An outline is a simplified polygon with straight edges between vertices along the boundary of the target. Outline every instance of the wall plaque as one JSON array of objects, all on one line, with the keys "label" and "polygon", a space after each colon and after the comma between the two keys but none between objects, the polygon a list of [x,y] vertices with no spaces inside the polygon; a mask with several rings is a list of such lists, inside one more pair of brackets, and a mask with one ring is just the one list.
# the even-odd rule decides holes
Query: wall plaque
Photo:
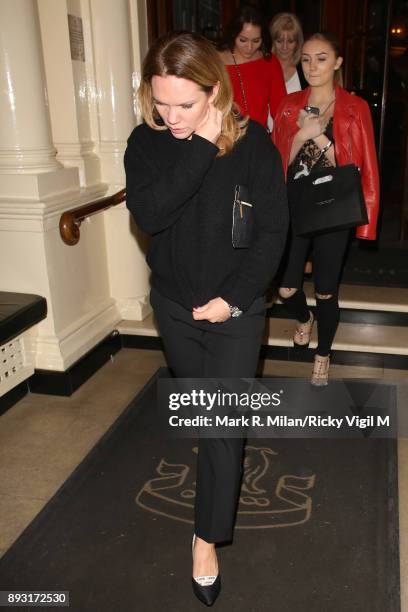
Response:
[{"label": "wall plaque", "polygon": [[71,59],[85,62],[85,55],[84,42],[83,31],[82,18],[72,15],[68,14],[69,35],[70,39]]}]

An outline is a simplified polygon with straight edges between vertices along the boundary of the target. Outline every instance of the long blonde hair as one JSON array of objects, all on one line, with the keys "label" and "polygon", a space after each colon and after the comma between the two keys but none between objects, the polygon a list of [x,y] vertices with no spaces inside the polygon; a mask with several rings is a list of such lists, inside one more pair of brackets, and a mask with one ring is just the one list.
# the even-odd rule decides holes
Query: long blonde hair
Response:
[{"label": "long blonde hair", "polygon": [[296,48],[293,55],[293,62],[296,66],[300,60],[301,52],[304,40],[302,28],[299,19],[294,14],[287,12],[281,12],[274,17],[270,25],[270,32],[272,40],[272,51],[276,56],[276,49],[275,45],[276,41],[283,32],[293,32],[293,35],[296,41]]},{"label": "long blonde hair", "polygon": [[150,48],[143,63],[141,83],[138,92],[138,100],[142,115],[146,123],[152,128],[158,130],[167,129],[156,110],[153,99],[151,81],[153,76],[171,75],[190,80],[197,84],[205,92],[210,94],[217,83],[219,83],[219,90],[214,99],[214,106],[221,111],[223,115],[222,130],[217,142],[219,150],[218,156],[222,156],[231,151],[235,143],[245,134],[249,118],[243,118],[233,100],[233,92],[228,74],[217,52],[211,43],[201,35],[195,33],[183,32],[168,34],[158,39]]}]

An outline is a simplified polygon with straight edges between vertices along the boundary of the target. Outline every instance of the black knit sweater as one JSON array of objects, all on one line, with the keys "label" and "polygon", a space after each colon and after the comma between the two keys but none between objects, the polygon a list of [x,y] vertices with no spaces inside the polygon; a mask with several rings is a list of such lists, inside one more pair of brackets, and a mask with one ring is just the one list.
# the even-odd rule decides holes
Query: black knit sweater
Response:
[{"label": "black knit sweater", "polygon": [[[264,129],[251,120],[246,134],[227,155],[217,158],[218,147],[196,134],[189,140],[178,140],[168,131],[153,130],[145,124],[136,127],[129,138],[125,156],[127,205],[139,227],[152,236],[146,260],[152,270],[152,284],[161,294],[191,310],[193,306],[203,305],[213,298],[221,297],[230,304],[247,309],[254,299],[264,294],[277,269],[285,245],[288,223],[286,192],[280,156]],[[255,232],[250,248],[236,249],[232,247],[232,210],[236,183],[249,187],[255,222]]]}]

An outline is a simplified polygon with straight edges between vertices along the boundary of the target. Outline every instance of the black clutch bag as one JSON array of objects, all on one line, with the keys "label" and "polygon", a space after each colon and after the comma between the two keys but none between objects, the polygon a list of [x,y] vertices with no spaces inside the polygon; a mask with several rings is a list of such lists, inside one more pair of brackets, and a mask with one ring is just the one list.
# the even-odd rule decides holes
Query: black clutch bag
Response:
[{"label": "black clutch bag", "polygon": [[253,232],[253,207],[249,200],[248,188],[246,186],[237,184],[235,187],[235,193],[233,207],[232,230],[232,244],[234,248],[248,248],[251,244]]},{"label": "black clutch bag", "polygon": [[331,167],[314,172],[307,176],[288,182],[288,196],[293,230],[296,235],[307,236],[354,227],[368,223],[366,207],[362,190],[360,173],[357,167],[353,164],[343,166]]}]

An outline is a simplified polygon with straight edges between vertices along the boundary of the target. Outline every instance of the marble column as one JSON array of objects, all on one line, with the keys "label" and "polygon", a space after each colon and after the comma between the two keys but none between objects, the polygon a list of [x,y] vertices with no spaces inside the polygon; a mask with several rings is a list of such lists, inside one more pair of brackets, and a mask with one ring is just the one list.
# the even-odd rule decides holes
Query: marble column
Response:
[{"label": "marble column", "polygon": [[120,188],[124,184],[123,155],[127,139],[135,124],[135,119],[132,101],[133,92],[132,85],[132,73],[131,48],[129,24],[129,11],[128,0],[91,0],[91,9],[95,68],[96,76],[99,127],[100,137],[100,153],[103,177],[111,186]]},{"label": "marble column", "polygon": [[81,187],[87,189],[100,184],[100,163],[95,151],[95,144],[98,139],[98,134],[92,123],[95,100],[95,85],[88,3],[82,3],[78,0],[37,0],[39,13],[52,129],[55,146],[57,150],[57,159],[66,167],[78,167]]},{"label": "marble column", "polygon": [[56,158],[56,151],[52,141],[47,92],[45,82],[39,23],[36,0],[1,0],[0,5],[0,172],[2,176],[0,183],[0,198],[9,196],[35,200],[48,195],[78,189],[77,171],[65,172]]},{"label": "marble column", "polygon": [[[140,65],[135,67],[132,38],[139,39],[139,32],[133,30],[132,24],[136,23],[130,16],[145,12],[145,6],[140,3],[131,6],[128,0],[90,0],[98,110],[99,136],[99,154],[101,159],[102,179],[109,184],[110,193],[122,189],[125,183],[123,159],[127,139],[137,122],[134,103],[135,92],[134,87],[136,70],[140,71]],[[145,261],[145,239],[134,225],[124,204],[111,209],[105,213],[105,225],[108,250],[108,261],[111,291],[116,300],[123,319],[142,320],[151,310],[148,300],[149,286],[149,271]]]},{"label": "marble column", "polygon": [[35,0],[1,0],[0,5],[0,108],[1,126],[0,149],[0,173],[50,172],[61,167],[55,158],[56,152],[52,144],[46,89],[44,85],[44,72],[37,9]]},{"label": "marble column", "polygon": [[[0,261],[4,263],[1,276],[1,289],[7,291],[40,294],[46,298],[48,310],[47,318],[30,331],[26,346],[35,367],[40,369],[65,370],[113,330],[120,319],[116,304],[110,293],[103,217],[97,216],[84,223],[81,232],[81,243],[74,249],[63,243],[59,234],[59,222],[62,212],[89,202],[90,193],[80,189],[78,167],[63,168],[58,161],[53,143],[47,90],[43,64],[43,48],[39,20],[37,0],[0,0]],[[60,32],[57,23],[46,36],[58,36]],[[54,86],[64,79],[64,73],[56,71]]]}]

